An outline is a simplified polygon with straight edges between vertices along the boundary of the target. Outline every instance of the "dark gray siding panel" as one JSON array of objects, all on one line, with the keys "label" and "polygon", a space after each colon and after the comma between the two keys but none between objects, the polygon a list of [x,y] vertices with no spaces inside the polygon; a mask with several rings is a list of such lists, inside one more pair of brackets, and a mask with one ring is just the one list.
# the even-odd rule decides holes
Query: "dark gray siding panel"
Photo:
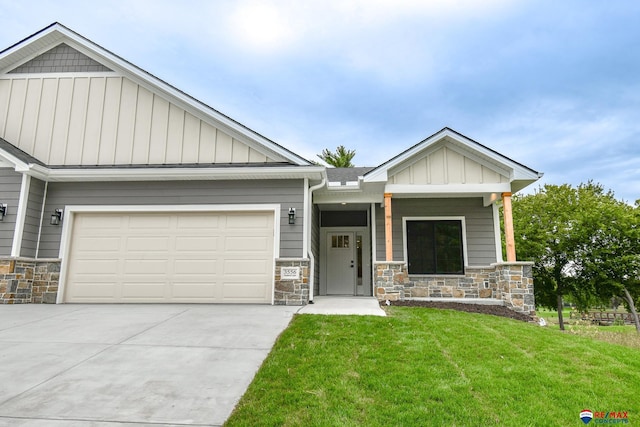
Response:
[{"label": "dark gray siding panel", "polygon": [[22,243],[20,255],[26,257],[36,257],[37,241],[44,195],[45,183],[32,177],[31,181],[28,199]]},{"label": "dark gray siding panel", "polygon": [[[183,181],[161,182],[127,182],[49,183],[45,211],[45,219],[49,218],[56,208],[61,209],[68,205],[94,206],[99,205],[166,205],[171,206],[193,204],[281,204],[280,221],[280,257],[302,257],[302,245],[304,208],[303,204],[304,188],[304,180],[247,180],[245,181]],[[46,219],[43,224],[39,253],[39,257],[58,257],[62,226],[51,226]],[[288,225],[288,211],[290,207],[296,208],[296,225]]]},{"label": "dark gray siding panel", "polygon": [[[470,266],[485,266],[496,262],[496,247],[494,233],[493,210],[491,206],[484,207],[481,198],[439,199],[403,199],[393,198],[392,203],[392,210],[393,256],[395,261],[404,261],[404,240],[402,224],[402,217],[439,216],[465,216],[468,262]],[[385,260],[384,210],[382,207],[376,207],[376,256],[379,261]]]},{"label": "dark gray siding panel", "polygon": [[14,231],[16,223],[22,178],[22,174],[16,172],[12,169],[8,168],[0,168],[0,204],[7,204],[8,215],[0,223],[0,256],[10,256],[13,242]]}]

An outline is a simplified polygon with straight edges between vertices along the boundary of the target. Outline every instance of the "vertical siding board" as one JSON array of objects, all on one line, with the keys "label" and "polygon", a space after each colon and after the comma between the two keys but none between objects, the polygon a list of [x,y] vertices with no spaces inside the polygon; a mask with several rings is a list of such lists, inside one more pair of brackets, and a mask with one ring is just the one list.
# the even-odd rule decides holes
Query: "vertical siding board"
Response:
[{"label": "vertical siding board", "polygon": [[232,139],[232,160],[231,158],[232,163],[245,163],[249,161],[249,147],[245,144],[235,139]]},{"label": "vertical siding board", "polygon": [[6,122],[5,139],[17,145],[20,132],[20,130],[26,97],[26,89],[27,87],[25,79],[13,79],[12,83]]},{"label": "vertical siding board", "polygon": [[99,152],[101,143],[101,137],[102,123],[105,99],[106,79],[101,77],[91,77],[89,83],[89,92],[83,150],[82,155],[82,165],[94,165],[98,163]]},{"label": "vertical siding board", "polygon": [[74,78],[73,93],[71,103],[71,111],[69,119],[69,129],[66,147],[66,151],[64,164],[69,165],[80,165],[81,163],[84,141],[84,133],[88,99],[89,93],[89,82],[88,78]]},{"label": "vertical siding board", "polygon": [[182,157],[182,163],[195,163],[198,161],[200,136],[200,120],[194,116],[188,113],[185,113],[184,133],[184,137]]},{"label": "vertical siding board", "polygon": [[153,103],[153,110],[151,126],[149,161],[150,164],[161,164],[166,163],[167,137],[169,110],[169,103],[165,100],[157,96],[154,96]]},{"label": "vertical siding board", "polygon": [[202,163],[213,163],[215,158],[215,149],[216,129],[212,126],[205,122],[201,121],[200,142],[199,156],[198,161]]},{"label": "vertical siding board", "polygon": [[60,165],[64,164],[66,147],[67,143],[69,128],[69,123],[71,111],[71,105],[73,93],[73,78],[61,78],[57,79],[56,100],[53,119],[51,135],[51,149],[49,153],[47,161],[52,165]]},{"label": "vertical siding board", "polygon": [[[49,183],[45,212],[52,212],[56,208],[62,208],[68,205],[156,205],[189,204],[281,204],[280,221],[281,257],[299,257],[302,251],[304,206],[304,198],[302,180],[247,180],[245,181],[185,181],[163,182],[121,182]],[[44,220],[39,257],[57,257],[59,252],[61,226],[52,226]],[[296,208],[298,220],[295,225],[288,225],[288,207]]]},{"label": "vertical siding board", "polygon": [[249,162],[254,163],[265,163],[268,157],[254,149],[250,148],[249,151]]},{"label": "vertical siding board", "polygon": [[9,104],[11,92],[12,82],[11,80],[0,80],[0,136],[4,137],[5,135],[7,124],[7,118],[9,110]]},{"label": "vertical siding board", "polygon": [[118,125],[115,149],[115,164],[129,164],[132,160],[132,156],[134,140],[137,99],[137,86],[128,79],[123,79],[122,82],[118,120]]},{"label": "vertical siding board", "polygon": [[184,128],[184,119],[185,111],[170,103],[169,110],[169,120],[167,134],[167,150],[166,155],[167,159],[167,163],[172,163],[174,164],[182,162],[182,152]]},{"label": "vertical siding board", "polygon": [[151,121],[153,106],[153,94],[145,88],[138,86],[138,93],[136,114],[134,128],[132,159],[132,164],[147,164],[149,160],[149,142],[151,130]]},{"label": "vertical siding board", "polygon": [[107,77],[105,82],[104,105],[102,113],[102,122],[99,140],[100,140],[98,156],[98,164],[114,164],[117,133],[122,81],[121,77]]},{"label": "vertical siding board", "polygon": [[24,104],[22,114],[22,122],[19,135],[17,142],[18,147],[22,150],[29,153],[33,153],[34,149],[34,142],[40,105],[40,101],[42,93],[42,79],[30,79],[26,81],[27,85]]},{"label": "vertical siding board", "polygon": [[215,159],[216,157],[216,163],[231,163],[232,159],[232,137],[218,129],[217,133],[216,150]]},{"label": "vertical siding board", "polygon": [[51,150],[52,134],[55,113],[55,109],[57,98],[58,79],[48,78],[42,79],[42,86],[40,98],[40,106],[35,128],[33,156],[48,164]]},{"label": "vertical siding board", "polygon": [[0,168],[0,202],[8,205],[8,214],[0,224],[0,256],[10,256],[13,242],[14,230],[16,222],[18,205],[22,180],[22,175],[9,168]]}]

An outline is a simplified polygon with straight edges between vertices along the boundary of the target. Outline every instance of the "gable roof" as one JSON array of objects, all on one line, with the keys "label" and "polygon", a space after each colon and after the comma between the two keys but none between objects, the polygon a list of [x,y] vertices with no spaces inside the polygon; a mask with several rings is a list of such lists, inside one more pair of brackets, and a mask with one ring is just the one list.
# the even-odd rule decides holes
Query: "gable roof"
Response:
[{"label": "gable roof", "polygon": [[116,55],[61,24],[56,22],[0,52],[0,74],[8,73],[62,44],[67,45],[89,58],[104,66],[108,70],[112,70],[121,74],[147,90],[161,95],[200,119],[205,121],[249,146],[267,153],[278,162],[289,163],[290,165],[307,166],[312,165],[309,161],[236,121],[124,59]]},{"label": "gable roof", "polygon": [[517,191],[541,178],[542,174],[491,149],[471,139],[452,129],[446,127],[442,129],[365,174],[363,178],[364,183],[383,182],[388,182],[390,172],[420,156],[438,144],[449,144],[460,148],[464,151],[477,158],[493,170],[498,171],[502,174],[508,174],[507,178],[511,183],[512,191]]}]

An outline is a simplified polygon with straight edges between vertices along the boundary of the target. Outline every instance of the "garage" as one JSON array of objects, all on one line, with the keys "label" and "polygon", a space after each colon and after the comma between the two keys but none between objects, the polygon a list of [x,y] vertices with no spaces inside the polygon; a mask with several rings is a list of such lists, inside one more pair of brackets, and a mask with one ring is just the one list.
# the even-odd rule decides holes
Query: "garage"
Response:
[{"label": "garage", "polygon": [[68,253],[62,301],[72,303],[271,303],[273,292],[274,246],[274,211],[198,211],[191,212],[77,212],[71,216],[68,234]]}]

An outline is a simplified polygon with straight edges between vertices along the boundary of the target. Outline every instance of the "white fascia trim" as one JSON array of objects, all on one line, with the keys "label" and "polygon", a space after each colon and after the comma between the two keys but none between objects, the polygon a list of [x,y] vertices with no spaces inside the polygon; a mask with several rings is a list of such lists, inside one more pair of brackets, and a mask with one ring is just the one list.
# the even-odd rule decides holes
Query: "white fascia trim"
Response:
[{"label": "white fascia trim", "polygon": [[496,262],[503,262],[502,257],[502,241],[501,236],[500,221],[499,208],[497,203],[493,203],[492,208],[494,224],[494,233],[496,249]]},{"label": "white fascia trim", "polygon": [[430,185],[393,184],[387,184],[385,187],[385,192],[394,194],[413,194],[417,195],[434,194],[464,194],[477,193],[481,195],[493,193],[511,192],[511,187],[509,183],[495,183],[491,184],[452,184]]},{"label": "white fascia trim", "polygon": [[16,172],[24,172],[29,170],[29,165],[20,160],[16,157],[12,155],[1,149],[0,150],[0,158],[6,162],[10,163],[14,168]]},{"label": "white fascia trim", "polygon": [[[272,212],[274,216],[274,244],[273,251],[274,255],[273,266],[275,273],[275,260],[280,257],[280,213],[282,208],[280,204],[239,204],[235,205],[223,204],[221,205],[115,205],[95,206],[69,205],[64,208],[59,256],[61,263],[58,294],[56,300],[57,305],[62,303],[65,290],[69,251],[71,240],[71,231],[76,214],[89,212],[104,213],[118,212],[122,213],[151,212],[232,212],[237,211]],[[271,284],[271,304],[274,304],[275,274]]]},{"label": "white fascia trim", "polygon": [[403,236],[403,250],[404,262],[408,266],[407,234],[406,225],[407,221],[416,221],[423,220],[429,221],[452,220],[457,220],[461,221],[463,246],[463,259],[465,270],[468,266],[467,243],[466,221],[464,216],[426,216],[422,217],[402,217]]},{"label": "white fascia trim", "polygon": [[31,164],[28,169],[31,175],[39,179],[52,182],[75,181],[157,181],[180,180],[219,180],[242,179],[322,179],[324,168],[317,166],[306,167],[302,166],[264,167],[194,168],[151,168],[75,169],[53,169]]},{"label": "white fascia trim", "polygon": [[30,189],[31,177],[23,173],[22,178],[19,201],[16,211],[17,215],[16,220],[12,245],[11,254],[12,257],[19,257],[20,255],[23,236],[26,217],[27,206],[28,202],[28,197]]}]

